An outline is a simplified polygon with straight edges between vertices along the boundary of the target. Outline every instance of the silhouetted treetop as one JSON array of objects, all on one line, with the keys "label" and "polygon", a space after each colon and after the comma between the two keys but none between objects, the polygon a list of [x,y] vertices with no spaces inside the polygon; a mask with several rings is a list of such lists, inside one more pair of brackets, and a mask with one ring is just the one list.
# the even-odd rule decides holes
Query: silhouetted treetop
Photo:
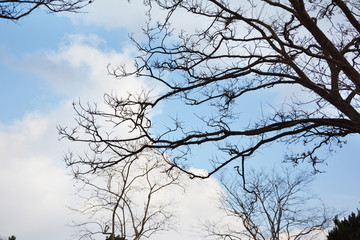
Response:
[{"label": "silhouetted treetop", "polygon": [[357,214],[353,213],[350,214],[347,219],[345,217],[343,220],[339,220],[337,216],[334,220],[335,225],[333,229],[329,232],[327,240],[356,240],[360,239],[360,210],[358,210]]}]

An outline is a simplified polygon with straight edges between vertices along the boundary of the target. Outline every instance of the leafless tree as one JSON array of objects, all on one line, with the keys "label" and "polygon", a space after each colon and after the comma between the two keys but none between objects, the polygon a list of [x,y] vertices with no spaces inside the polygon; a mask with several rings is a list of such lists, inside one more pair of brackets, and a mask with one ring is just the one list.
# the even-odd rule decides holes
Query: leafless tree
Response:
[{"label": "leafless tree", "polygon": [[18,20],[23,17],[28,15],[36,9],[43,7],[50,12],[61,12],[65,11],[72,12],[76,12],[85,6],[94,1],[92,0],[0,0],[0,18],[12,20]]},{"label": "leafless tree", "polygon": [[[228,240],[232,239],[271,240],[281,240],[318,239],[318,235],[324,232],[331,222],[332,216],[332,212],[325,208],[321,201],[313,195],[309,193],[309,184],[312,180],[312,176],[305,172],[299,173],[284,171],[281,173],[274,171],[270,173],[252,171],[249,175],[245,187],[242,178],[234,178],[229,183],[229,177],[224,178],[222,182],[225,191],[221,195],[222,206],[221,209],[226,213],[230,220],[222,226],[219,222],[205,224],[205,228],[210,238]],[[314,206],[315,203],[320,203],[320,206]]]},{"label": "leafless tree", "polygon": [[[112,168],[102,169],[90,174],[78,174],[78,169],[81,165],[72,165],[71,168],[79,187],[78,195],[84,200],[82,207],[71,207],[82,216],[83,222],[77,222],[71,225],[76,228],[76,237],[79,239],[100,239],[106,239],[113,240],[118,239],[137,240],[148,237],[157,232],[167,230],[172,228],[173,212],[172,198],[168,196],[164,199],[164,192],[174,185],[178,186],[178,180],[179,174],[174,172],[166,173],[167,164],[164,160],[162,155],[153,151],[149,151],[125,160]],[[102,157],[108,156],[116,158],[116,153],[102,153]],[[66,157],[73,158],[72,153]]]},{"label": "leafless tree", "polygon": [[[288,145],[285,161],[296,163],[307,161],[315,167],[326,158],[323,150],[331,151],[345,142],[348,135],[360,133],[359,93],[360,83],[359,60],[360,28],[360,5],[357,1],[337,0],[249,0],[243,1],[219,0],[147,0],[145,4],[162,8],[167,13],[164,21],[153,23],[149,22],[145,31],[149,41],[142,43],[135,42],[140,52],[135,61],[135,71],[125,66],[109,67],[109,72],[120,79],[131,75],[151,79],[161,85],[165,92],[155,97],[143,92],[122,98],[110,95],[105,96],[106,103],[112,108],[111,112],[94,111],[90,108],[78,108],[77,111],[102,118],[111,118],[116,126],[122,125],[131,126],[132,135],[110,136],[94,129],[96,125],[87,116],[81,120],[95,135],[90,139],[78,134],[77,129],[61,128],[60,133],[70,139],[80,139],[98,144],[107,143],[118,150],[120,157],[111,162],[88,162],[94,168],[106,168],[148,149],[154,149],[167,153],[172,159],[172,166],[187,171],[186,165],[194,159],[208,159],[214,168],[208,169],[208,175],[199,177],[208,177],[231,163],[239,164],[241,176],[245,176],[243,168],[247,159],[271,143],[278,142]],[[165,127],[154,125],[148,114],[158,106],[167,106],[175,103],[178,109],[185,109],[186,114],[177,112],[169,116],[174,121]],[[183,19],[195,16],[198,28],[193,31],[173,29],[171,24],[177,12],[184,14]],[[135,149],[127,149],[127,143],[136,140],[142,143]],[[206,150],[211,156],[204,155],[194,156],[197,148]],[[283,100],[273,99],[281,93],[285,94]]]}]

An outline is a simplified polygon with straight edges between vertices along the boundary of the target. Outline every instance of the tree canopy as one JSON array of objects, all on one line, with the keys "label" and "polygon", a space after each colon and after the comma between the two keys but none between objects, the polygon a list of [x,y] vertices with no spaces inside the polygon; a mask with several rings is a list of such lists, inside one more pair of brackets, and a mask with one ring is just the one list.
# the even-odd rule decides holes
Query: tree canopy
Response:
[{"label": "tree canopy", "polygon": [[349,240],[353,240],[360,239],[360,211],[359,209],[356,215],[354,212],[349,215],[347,219],[345,217],[343,220],[339,220],[337,216],[334,220],[335,227],[328,233],[328,240],[340,240],[344,239]]},{"label": "tree canopy", "polygon": [[[121,237],[119,235],[115,237],[115,240],[127,240],[125,238]],[[107,237],[106,236],[106,240],[111,240],[111,236]]]},{"label": "tree canopy", "polygon": [[[315,167],[325,159],[319,153],[321,148],[332,151],[334,146],[341,146],[346,140],[346,136],[360,133],[359,93],[360,83],[359,55],[360,33],[360,5],[357,1],[285,0],[264,0],[230,1],[150,0],[144,2],[152,7],[156,5],[166,12],[163,22],[149,22],[144,30],[149,41],[139,42],[133,39],[140,53],[135,59],[134,69],[123,65],[109,68],[109,72],[119,78],[130,76],[143,77],[160,85],[163,90],[159,96],[148,92],[131,93],[126,97],[107,94],[104,101],[113,109],[107,112],[92,106],[75,105],[79,118],[77,128],[59,127],[60,134],[72,140],[86,142],[97,146],[100,152],[106,148],[116,149],[120,157],[113,161],[90,161],[86,163],[90,169],[106,168],[148,149],[156,149],[169,155],[171,159],[170,165],[187,172],[186,164],[195,159],[208,157],[202,155],[194,156],[195,149],[200,148],[212,153],[208,159],[214,168],[209,169],[207,177],[236,161],[243,175],[245,161],[262,148],[274,142],[280,142],[288,146],[289,151],[284,155],[285,161],[296,163],[307,161]],[[187,113],[168,113],[173,122],[165,127],[158,127],[149,114],[154,108],[174,103],[183,105]],[[194,29],[173,29],[172,24],[177,13],[196,18],[199,22]],[[101,128],[100,119],[108,119],[112,126],[111,133],[124,126],[131,128],[131,135],[115,136]],[[139,144],[136,149],[128,149],[128,144],[135,141]]]}]

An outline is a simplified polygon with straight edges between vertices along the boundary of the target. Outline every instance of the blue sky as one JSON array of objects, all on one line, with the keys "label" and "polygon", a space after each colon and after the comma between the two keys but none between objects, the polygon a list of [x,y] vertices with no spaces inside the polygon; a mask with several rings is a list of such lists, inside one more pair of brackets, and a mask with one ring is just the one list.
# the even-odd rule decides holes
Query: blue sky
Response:
[{"label": "blue sky", "polygon": [[[137,89],[145,84],[138,79],[129,79],[121,82],[107,75],[106,68],[107,64],[131,63],[133,48],[127,37],[130,31],[138,37],[145,18],[143,8],[137,2],[130,5],[125,1],[99,0],[84,10],[88,13],[78,14],[48,14],[40,10],[16,22],[0,20],[1,37],[0,42],[0,187],[1,194],[0,203],[0,236],[16,235],[20,240],[46,240],[50,235],[53,240],[70,239],[68,229],[63,225],[72,218],[65,207],[75,201],[72,196],[73,190],[72,183],[62,162],[62,155],[69,149],[78,148],[64,141],[59,142],[56,127],[60,124],[72,124],[74,116],[71,106],[72,101],[80,98],[84,101],[102,102],[103,93],[115,90],[121,92]],[[360,207],[360,164],[358,152],[360,136],[353,136],[348,138],[348,144],[327,159],[327,165],[320,166],[326,173],[318,175],[314,184],[314,190],[325,202],[339,210],[353,211]],[[215,178],[205,182],[188,183],[194,185],[196,190],[190,191],[181,206],[183,210],[182,221],[190,223],[181,227],[188,228],[193,222],[192,209],[199,209],[199,205],[205,208],[198,213],[204,218],[218,214],[214,208],[202,203],[194,203],[191,199],[207,200],[218,187]],[[277,144],[257,154],[255,163],[263,164],[270,159],[281,159],[284,149]],[[176,232],[156,239],[183,239]],[[204,167],[204,162],[195,162],[194,167],[200,168]],[[163,113],[170,109],[176,109],[171,106],[163,106]],[[189,234],[186,239],[201,239]],[[199,199],[199,188],[204,192]],[[189,22],[183,21],[183,27]],[[159,115],[158,119],[166,119]]]}]

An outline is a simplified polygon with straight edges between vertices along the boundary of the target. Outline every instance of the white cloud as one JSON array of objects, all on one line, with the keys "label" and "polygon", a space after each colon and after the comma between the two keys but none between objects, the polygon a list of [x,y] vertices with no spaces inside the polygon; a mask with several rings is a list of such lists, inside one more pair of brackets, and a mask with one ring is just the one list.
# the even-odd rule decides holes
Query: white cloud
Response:
[{"label": "white cloud", "polygon": [[[156,21],[163,22],[167,15],[167,11],[161,10],[159,6],[154,2],[152,2],[150,19],[148,13],[149,7],[144,5],[142,1],[131,1],[105,0],[95,1],[83,10],[87,13],[81,14],[77,14],[61,13],[71,19],[74,24],[81,25],[81,24],[88,25],[93,25],[103,27],[109,31],[116,29],[123,29],[130,33],[135,34],[135,39],[145,40],[141,37],[142,29],[146,26],[146,22],[150,20],[152,24],[156,24]],[[175,31],[175,36],[183,30],[194,32],[197,29],[203,29],[211,21],[205,17],[196,15],[187,11],[183,8],[179,8],[171,15],[171,26]]]},{"label": "white cloud", "polygon": [[1,214],[0,223],[0,231],[2,235],[15,235],[19,238],[26,239],[44,239],[53,234],[58,234],[58,238],[54,237],[53,239],[62,239],[63,226],[65,221],[64,212],[64,207],[70,194],[69,188],[70,184],[67,177],[64,173],[63,169],[59,168],[53,164],[54,159],[39,151],[37,146],[46,145],[47,138],[51,137],[46,134],[49,128],[47,119],[41,116],[28,115],[23,120],[17,122],[12,126],[1,126],[0,139],[0,187],[1,191],[0,204],[0,210]]},{"label": "white cloud", "polygon": [[[224,212],[219,209],[219,194],[222,190],[218,181],[212,177],[204,180],[200,179],[191,179],[187,176],[183,176],[181,180],[182,184],[184,184],[184,190],[178,189],[175,191],[162,193],[162,198],[171,198],[175,199],[175,205],[174,205],[176,213],[175,230],[156,234],[150,239],[163,240],[171,239],[174,240],[179,240],[186,239],[197,240],[204,239],[204,233],[202,227],[203,223],[209,220],[216,221],[224,218]],[[197,171],[197,168],[192,170]],[[203,169],[198,171],[204,171]]]},{"label": "white cloud", "polygon": [[117,80],[108,74],[107,68],[108,64],[116,64],[125,63],[131,66],[132,60],[130,56],[132,47],[127,48],[129,52],[123,53],[119,53],[113,50],[103,51],[99,49],[103,40],[95,35],[83,36],[85,35],[69,35],[65,43],[56,51],[48,50],[43,50],[27,54],[16,65],[18,70],[27,71],[33,73],[41,78],[51,86],[53,91],[59,94],[72,98],[87,97],[94,101],[99,100],[105,92],[109,92],[113,89],[123,93],[124,90],[137,89],[142,85],[140,81],[135,79],[121,80]]},{"label": "white cloud", "polygon": [[142,1],[133,1],[130,3],[126,1],[110,0],[102,0],[100,1],[96,1],[91,4],[84,9],[85,13],[81,14],[75,14],[63,13],[68,17],[76,24],[80,24],[93,25],[104,27],[108,30],[111,30],[119,28],[125,28],[131,31],[141,31],[141,26],[145,23],[146,17],[146,7],[144,6]]}]

